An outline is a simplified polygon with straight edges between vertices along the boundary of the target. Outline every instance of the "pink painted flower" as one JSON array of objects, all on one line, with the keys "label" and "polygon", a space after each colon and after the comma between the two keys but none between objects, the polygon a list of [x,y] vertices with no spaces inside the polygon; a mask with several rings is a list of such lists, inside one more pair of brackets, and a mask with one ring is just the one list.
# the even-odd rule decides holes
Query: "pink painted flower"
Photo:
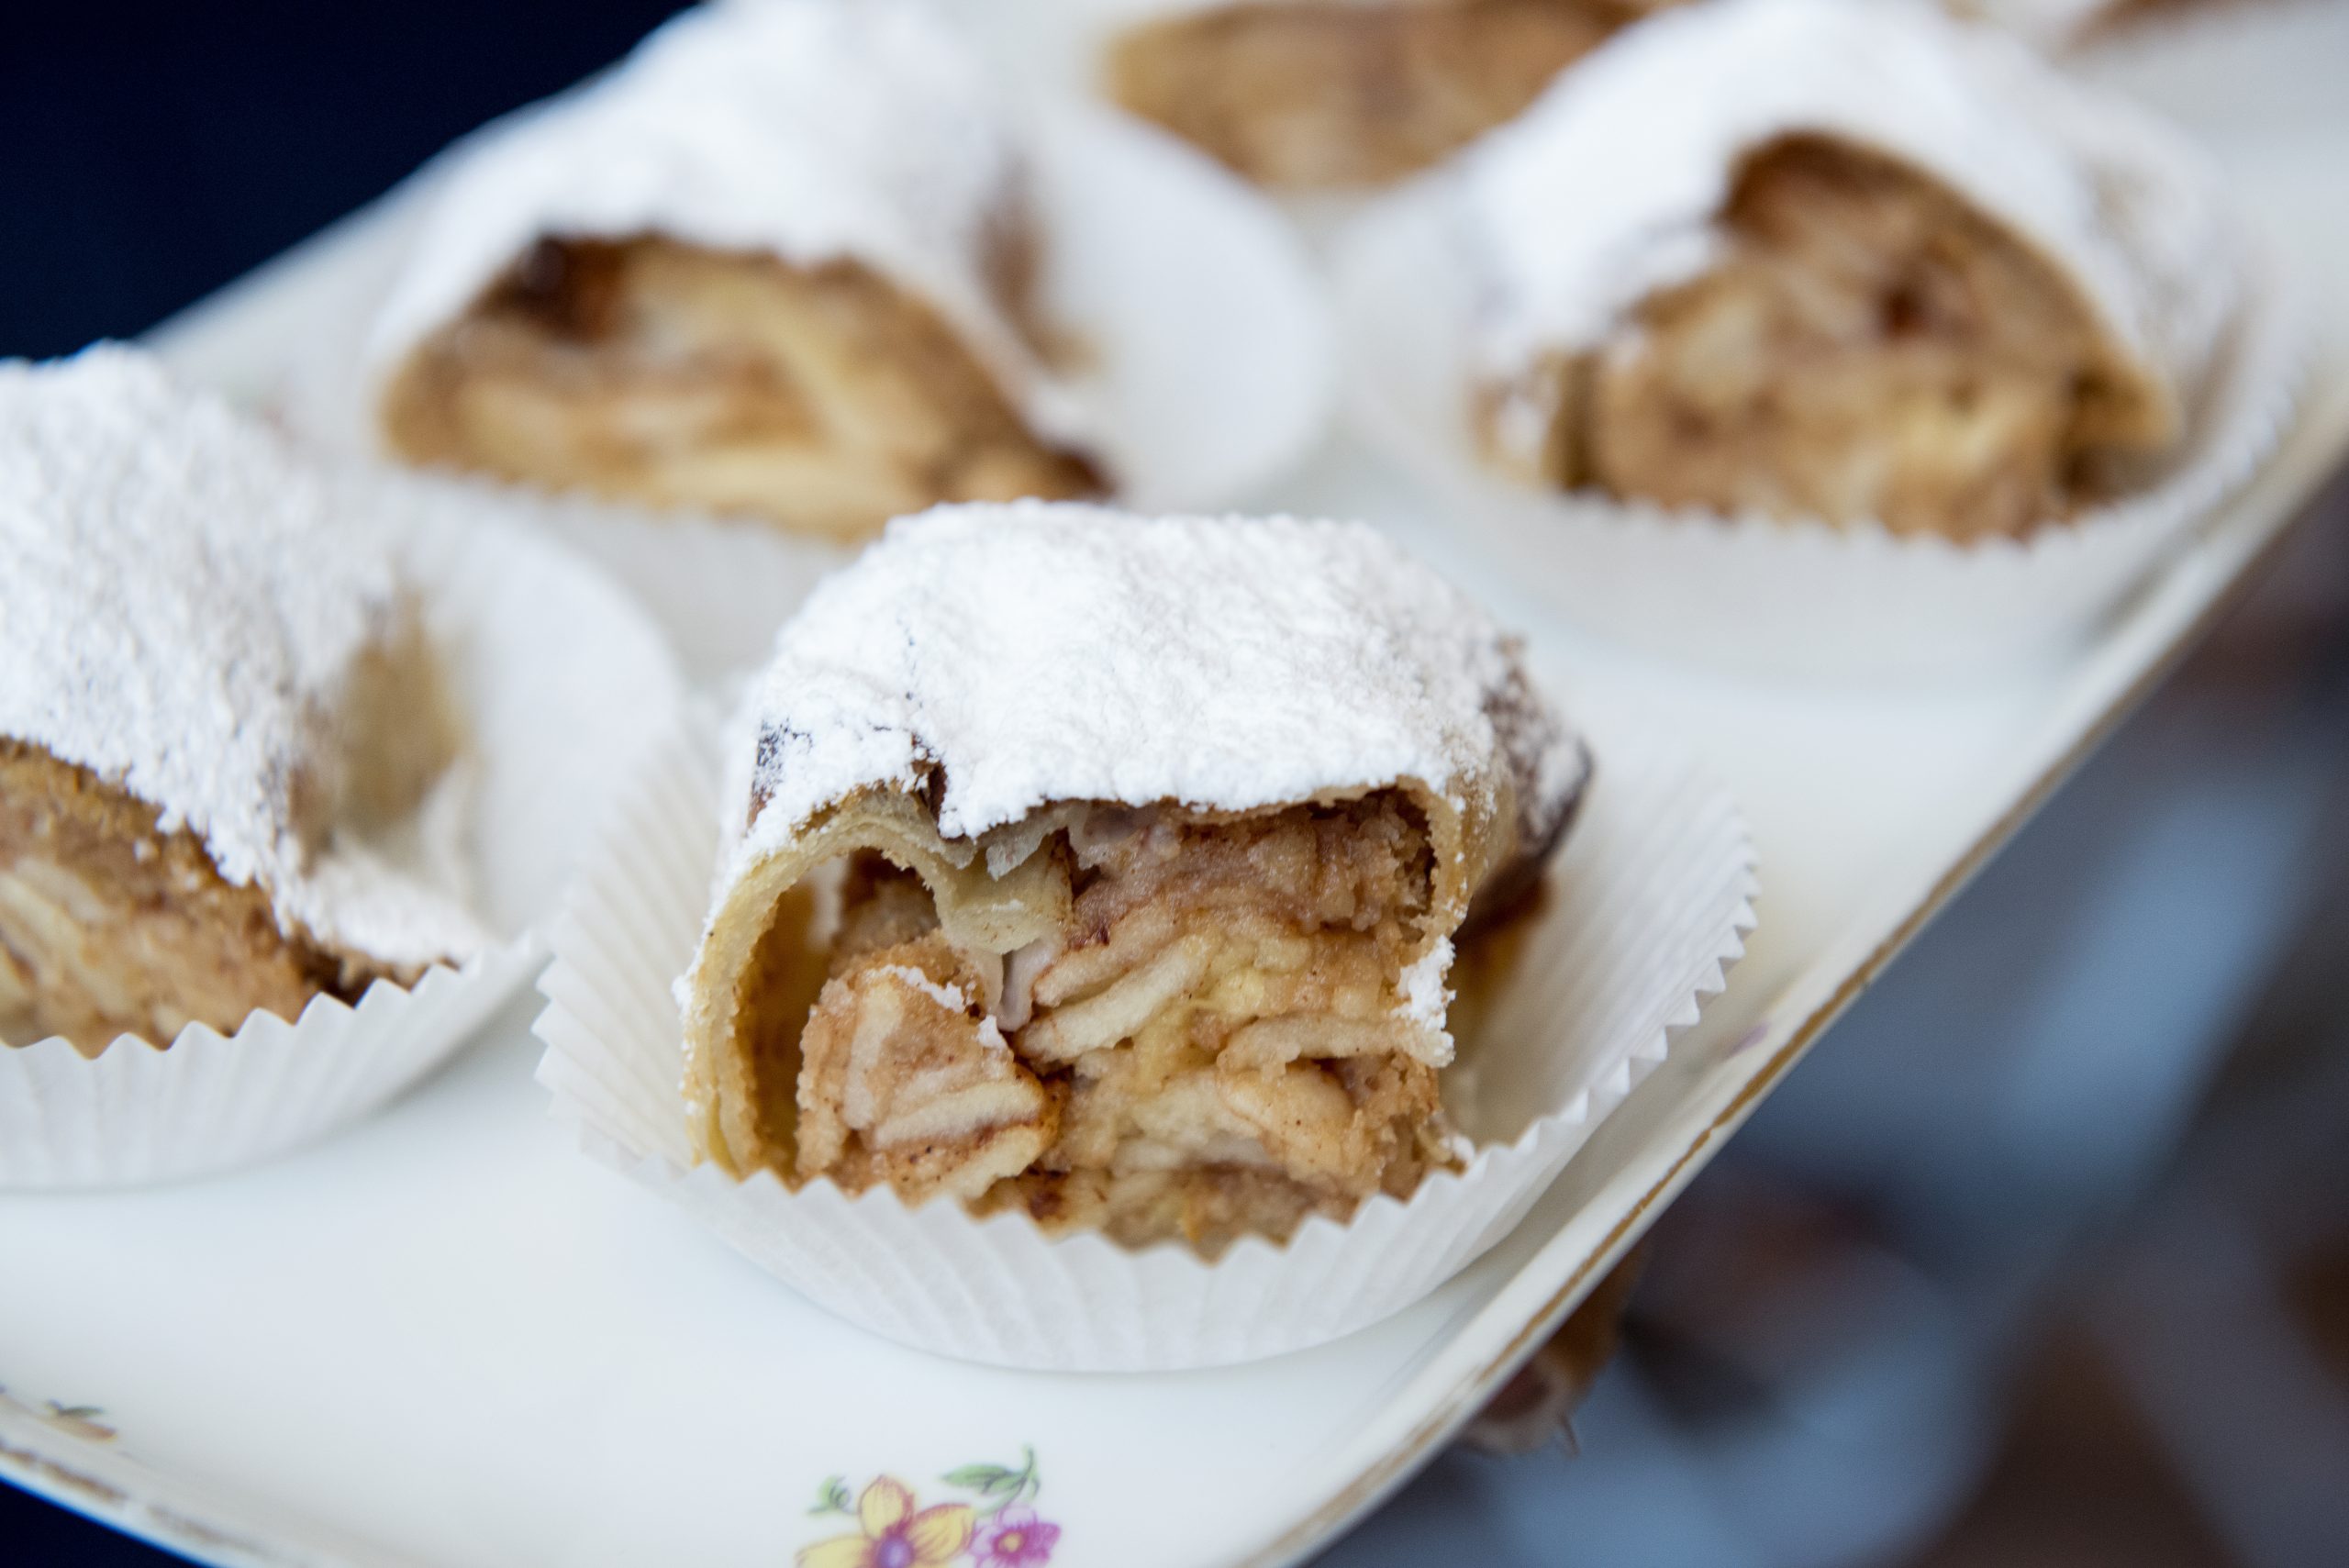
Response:
[{"label": "pink painted flower", "polygon": [[1006,1507],[980,1530],[972,1551],[981,1568],[1044,1568],[1061,1534],[1060,1526],[1041,1520],[1032,1510],[1022,1507]]}]

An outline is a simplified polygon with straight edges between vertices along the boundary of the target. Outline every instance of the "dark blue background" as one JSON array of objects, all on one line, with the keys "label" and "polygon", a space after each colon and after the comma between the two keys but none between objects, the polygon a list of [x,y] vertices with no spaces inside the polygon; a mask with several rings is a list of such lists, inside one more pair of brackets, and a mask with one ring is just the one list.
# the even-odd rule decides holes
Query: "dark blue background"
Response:
[{"label": "dark blue background", "polygon": [[42,355],[66,351],[97,336],[135,334],[377,194],[458,133],[612,60],[676,6],[659,0],[406,0],[397,5],[244,0],[231,6],[15,2],[0,9],[0,353]]},{"label": "dark blue background", "polygon": [[[607,63],[675,6],[662,0],[406,0],[392,6],[331,0],[240,0],[233,6],[0,3],[0,355],[49,355],[144,329],[379,193],[461,131]],[[0,1560],[13,1567],[130,1568],[177,1562],[0,1485]]]}]

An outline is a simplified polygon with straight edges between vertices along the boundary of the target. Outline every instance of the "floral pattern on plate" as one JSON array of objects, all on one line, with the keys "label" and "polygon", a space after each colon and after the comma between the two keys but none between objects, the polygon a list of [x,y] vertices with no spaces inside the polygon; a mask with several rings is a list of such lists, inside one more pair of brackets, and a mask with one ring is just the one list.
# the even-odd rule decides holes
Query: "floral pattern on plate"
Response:
[{"label": "floral pattern on plate", "polygon": [[842,1475],[824,1481],[810,1516],[841,1515],[855,1521],[856,1529],[802,1548],[794,1559],[797,1568],[944,1568],[962,1562],[975,1568],[1047,1568],[1060,1536],[1062,1527],[1041,1518],[1030,1505],[1041,1490],[1041,1475],[1032,1449],[1025,1449],[1019,1468],[986,1463],[965,1464],[940,1478],[945,1485],[974,1495],[974,1500],[939,1502],[924,1507],[906,1483],[888,1473],[875,1476],[852,1498]]}]

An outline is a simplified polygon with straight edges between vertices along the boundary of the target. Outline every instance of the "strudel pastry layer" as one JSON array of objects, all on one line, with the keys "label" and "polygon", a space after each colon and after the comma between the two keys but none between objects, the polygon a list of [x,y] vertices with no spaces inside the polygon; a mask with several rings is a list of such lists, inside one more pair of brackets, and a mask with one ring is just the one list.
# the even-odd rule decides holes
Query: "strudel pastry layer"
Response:
[{"label": "strudel pastry layer", "polygon": [[1731,0],[1662,17],[1570,70],[1542,106],[1473,158],[1463,184],[1494,265],[1480,408],[1484,443],[1496,462],[1531,483],[1729,514],[1862,524],[1962,540],[2025,535],[2143,484],[2184,438],[2239,291],[2239,261],[2206,169],[2156,127],[2058,78],[2009,39],[1924,10],[1853,0]]},{"label": "strudel pastry layer", "polygon": [[449,895],[395,870],[387,855],[447,778],[462,740],[419,606],[352,491],[298,463],[275,439],[212,400],[179,391],[142,355],[103,347],[55,365],[0,365],[0,1039],[17,1044],[59,1033],[91,1053],[127,1032],[164,1046],[189,1022],[231,1032],[256,1008],[293,1017],[320,993],[352,999],[377,977],[407,982],[430,962],[474,951],[482,929]]},{"label": "strudel pastry layer", "polygon": [[1122,106],[1179,135],[1245,176],[1265,185],[1298,188],[1384,184],[1427,166],[1526,108],[1559,71],[1648,8],[1627,0],[1243,0],[1150,20],[1119,37],[1107,61],[1110,92]]},{"label": "strudel pastry layer", "polygon": [[689,1095],[701,1150],[727,1168],[1024,1211],[1049,1228],[1094,1228],[1129,1244],[1178,1237],[1211,1253],[1242,1233],[1285,1237],[1309,1213],[1344,1218],[1374,1193],[1408,1195],[1425,1173],[1459,1159],[1440,1106],[1453,944],[1472,913],[1491,920],[1531,884],[1581,785],[1584,759],[1486,621],[1365,529],[1288,523],[1138,518],[1078,507],[952,508],[900,525],[788,628],[748,714],[744,825],[689,980]]},{"label": "strudel pastry layer", "polygon": [[1079,419],[1052,365],[1057,347],[1036,298],[1051,240],[1036,213],[1026,158],[974,58],[937,16],[915,0],[764,0],[694,8],[658,30],[604,81],[504,121],[456,150],[405,268],[373,325],[367,354],[377,428],[397,456],[614,498],[729,511],[841,540],[866,539],[890,517],[951,499],[1093,495],[1105,483],[1074,432]]}]

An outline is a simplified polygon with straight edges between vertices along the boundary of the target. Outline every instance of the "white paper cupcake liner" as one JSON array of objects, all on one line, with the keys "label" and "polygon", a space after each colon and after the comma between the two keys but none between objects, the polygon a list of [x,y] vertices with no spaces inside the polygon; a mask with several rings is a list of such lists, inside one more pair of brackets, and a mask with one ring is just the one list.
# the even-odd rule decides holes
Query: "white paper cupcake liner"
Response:
[{"label": "white paper cupcake liner", "polygon": [[718,848],[718,760],[710,726],[698,726],[651,751],[551,933],[555,959],[540,983],[550,1003],[534,1028],[548,1047],[539,1072],[559,1118],[579,1125],[587,1152],[680,1206],[769,1273],[847,1321],[914,1347],[976,1362],[1052,1370],[1171,1370],[1235,1362],[1299,1350],[1364,1328],[1419,1300],[1503,1236],[1605,1116],[1642,1080],[1722,982],[1753,924],[1753,849],[1734,804],[1706,776],[1654,742],[1601,740],[1595,785],[1551,873],[1549,894],[1481,1032],[1445,1079],[1446,1104],[1479,1149],[1464,1173],[1431,1175],[1407,1203],[1375,1196],[1346,1225],[1311,1218],[1283,1246],[1244,1239],[1210,1265],[1179,1244],[1129,1251],[1091,1233],[1051,1239],[1021,1214],[975,1218],[949,1200],[909,1208],[885,1186],[852,1197],[827,1181],[793,1192],[768,1172],[740,1182],[693,1158],[682,1100],[682,1028],[671,982],[687,967],[701,930]]},{"label": "white paper cupcake liner", "polygon": [[417,484],[402,551],[426,595],[430,623],[468,728],[472,771],[467,863],[476,915],[504,940],[456,968],[436,964],[411,989],[379,981],[354,1006],[321,995],[294,1021],[258,1011],[230,1036],[191,1025],[165,1051],[127,1035],[90,1060],[61,1038],[0,1050],[0,1188],[111,1187],[187,1177],[257,1162],[316,1140],[383,1106],[446,1058],[498,1005],[544,965],[544,941],[534,927],[554,909],[574,857],[644,743],[674,723],[682,683],[656,628],[604,575],[530,532]]},{"label": "white paper cupcake liner", "polygon": [[1577,623],[1631,643],[1746,670],[1844,680],[1974,674],[2047,656],[2095,628],[2204,519],[2253,477],[2288,429],[2307,355],[2306,317],[2275,261],[2264,256],[2250,271],[2249,300],[2178,459],[2154,488],[2019,540],[1998,539],[1967,546],[1935,538],[1898,537],[1876,525],[1839,528],[1545,492],[1508,481],[1483,462],[1475,442],[1470,338],[1475,272],[1447,217],[1443,185],[1431,180],[1398,194],[1364,217],[1342,244],[1336,269],[1351,415],[1366,443],[1400,462],[1444,504],[1443,519]]},{"label": "white paper cupcake liner", "polygon": [[[1086,105],[1031,106],[1033,186],[1049,239],[1041,282],[1047,314],[1077,346],[1085,363],[1069,388],[1113,475],[1119,502],[1144,510],[1214,510],[1241,504],[1306,457],[1323,435],[1332,408],[1334,350],[1323,292],[1299,242],[1270,204],[1209,161],[1152,128]],[[773,632],[819,574],[849,553],[748,519],[722,519],[549,498],[534,513],[540,524],[611,570],[642,597],[698,673],[763,658]],[[263,402],[305,441],[341,455],[378,458],[361,353],[367,328],[406,256],[440,172],[430,165],[389,199],[381,228],[317,297],[317,329],[289,348]]]},{"label": "white paper cupcake liner", "polygon": [[1308,454],[1327,426],[1334,391],[1334,345],[1322,287],[1303,250],[1274,207],[1236,177],[1172,137],[1120,115],[1077,103],[1044,107],[1035,116],[1038,194],[1052,240],[1044,283],[1048,309],[1089,347],[1096,370],[1076,390],[1096,414],[1120,503],[1143,511],[1201,511],[1230,506],[1265,486]]},{"label": "white paper cupcake liner", "polygon": [[2255,120],[2302,131],[2333,118],[2341,61],[2349,56],[2349,10],[2334,0],[2214,0],[2199,5],[2134,8],[2134,13],[2097,25],[2060,51],[2065,67],[2106,88],[2125,93],[2199,128]]},{"label": "white paper cupcake liner", "polygon": [[663,513],[569,495],[554,495],[478,476],[435,473],[419,481],[477,509],[495,509],[554,539],[588,560],[628,591],[659,628],[690,681],[705,684],[765,662],[778,629],[824,575],[854,559],[853,550],[782,532],[754,521],[687,513]]}]

